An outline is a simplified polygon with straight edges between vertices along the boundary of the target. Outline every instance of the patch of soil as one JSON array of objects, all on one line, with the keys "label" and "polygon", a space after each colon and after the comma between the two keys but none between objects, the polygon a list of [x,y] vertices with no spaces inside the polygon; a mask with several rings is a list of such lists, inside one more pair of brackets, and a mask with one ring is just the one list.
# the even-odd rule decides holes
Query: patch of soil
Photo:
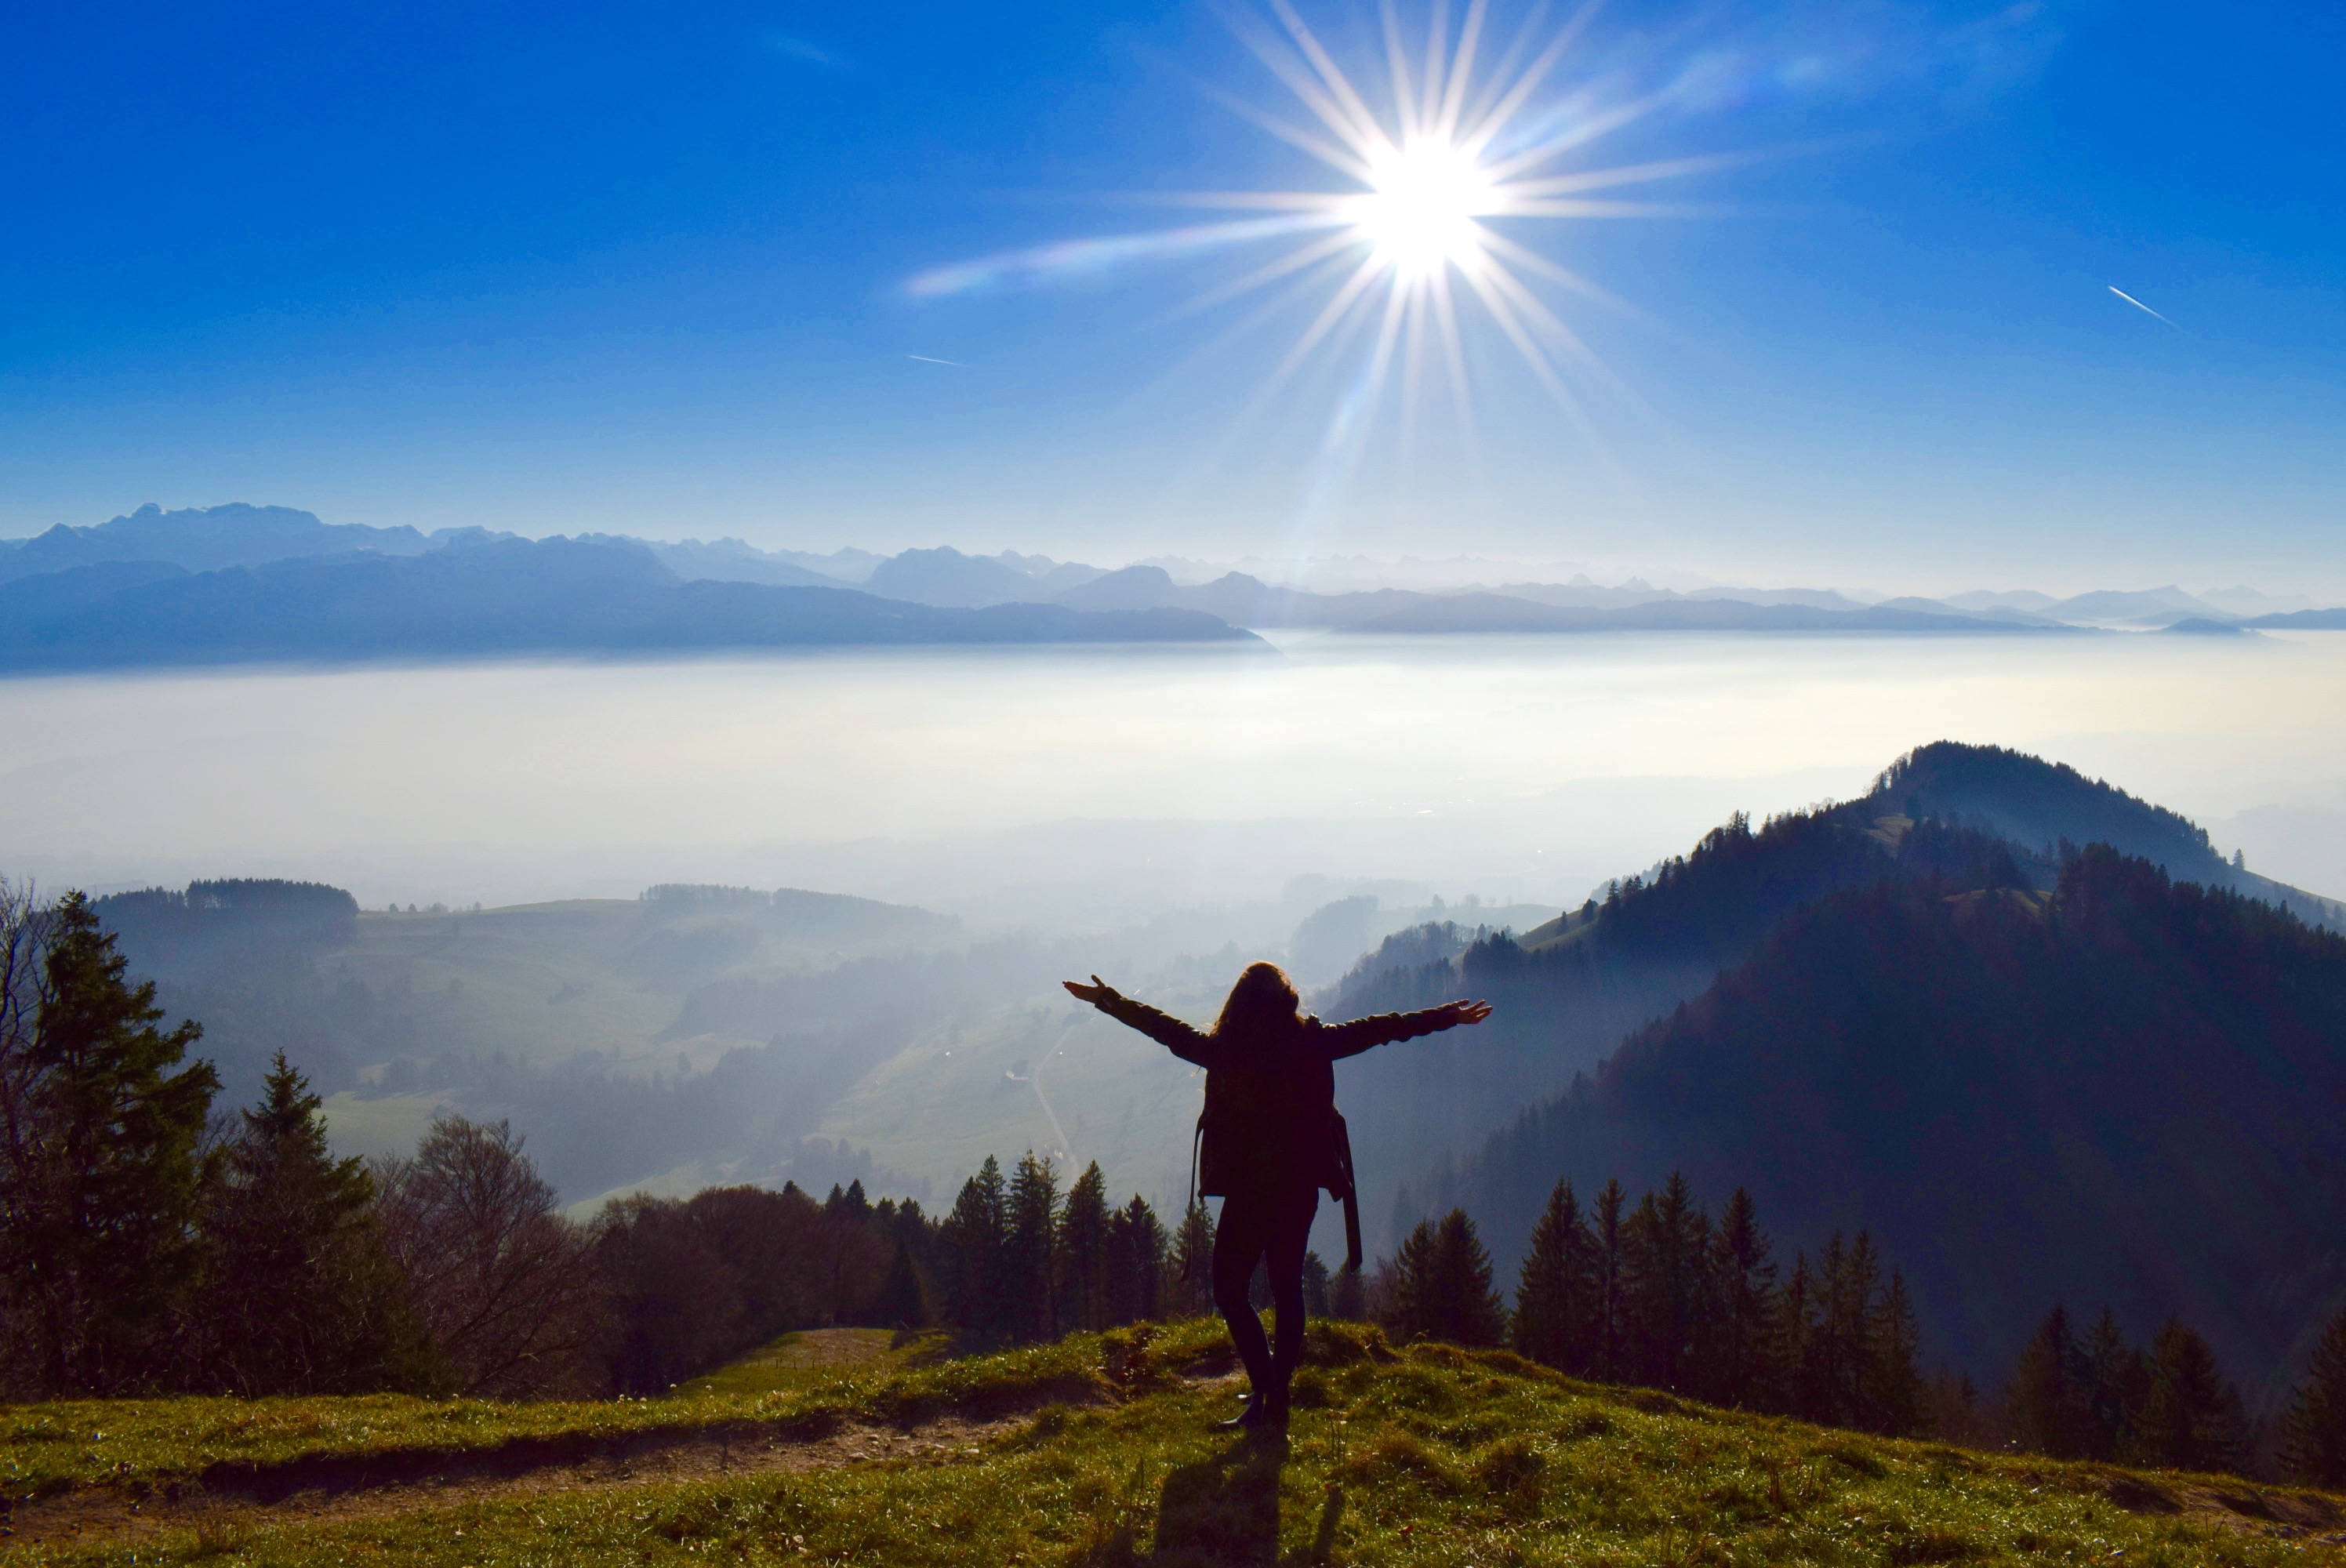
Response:
[{"label": "patch of soil", "polygon": [[2203,1522],[2215,1522],[2246,1533],[2346,1545],[2346,1503],[2320,1493],[2248,1485],[2222,1488],[2183,1482],[2162,1484],[2129,1476],[2115,1476],[2106,1481],[2103,1492],[2113,1504],[2134,1513],[2188,1515]]},{"label": "patch of soil", "polygon": [[808,1471],[862,1462],[964,1462],[979,1457],[984,1445],[1022,1427],[1027,1411],[938,1415],[901,1425],[863,1422],[804,1423],[792,1427],[749,1423],[641,1434],[623,1439],[535,1441],[473,1453],[413,1452],[371,1458],[306,1461],[273,1467],[217,1465],[199,1481],[153,1491],[146,1486],[87,1488],[15,1503],[0,1549],[20,1545],[129,1542],[187,1528],[217,1534],[296,1522],[329,1523],[454,1505],[620,1485]]}]

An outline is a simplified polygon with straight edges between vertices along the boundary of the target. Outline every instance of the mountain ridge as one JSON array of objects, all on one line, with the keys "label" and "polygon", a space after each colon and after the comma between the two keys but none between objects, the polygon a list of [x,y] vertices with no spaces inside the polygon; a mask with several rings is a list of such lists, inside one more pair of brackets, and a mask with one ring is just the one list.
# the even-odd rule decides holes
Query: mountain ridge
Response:
[{"label": "mountain ridge", "polygon": [[0,629],[0,669],[19,671],[387,658],[695,653],[810,646],[1132,641],[1260,643],[1250,634],[1203,615],[1177,609],[1093,614],[1055,606],[1002,606],[955,611],[881,598],[842,585],[817,587],[681,580],[644,546],[556,540],[479,543],[405,559],[372,554],[306,558],[162,578],[116,590],[45,617],[34,613]]},{"label": "mountain ridge", "polygon": [[[1008,551],[975,556],[947,546],[912,548],[886,557],[851,548],[825,555],[760,549],[737,539],[666,541],[586,532],[570,543],[645,550],[682,581],[744,582],[790,587],[854,587],[893,601],[952,609],[1052,604],[1079,611],[1194,610],[1246,627],[1338,630],[1374,635],[1594,633],[1606,631],[1847,632],[1895,635],[1984,635],[2117,628],[2212,632],[2218,628],[2334,629],[2346,626],[2346,609],[2259,610],[2288,603],[2239,587],[2195,596],[2172,585],[2147,590],[2097,590],[2063,599],[2024,591],[1868,600],[1831,590],[1709,587],[1681,593],[1635,579],[1606,588],[1576,575],[1569,584],[1510,581],[1469,587],[1371,587],[1330,593],[1267,582],[1235,569],[1206,583],[1182,584],[1153,562],[1112,570]],[[87,581],[57,575],[106,563],[165,563],[192,573],[350,555],[412,557],[489,545],[530,543],[518,535],[479,526],[434,529],[325,524],[306,510],[238,503],[169,512],[152,503],[99,525],[57,525],[33,538],[0,542],[0,581],[26,580],[26,604],[85,596]]]}]

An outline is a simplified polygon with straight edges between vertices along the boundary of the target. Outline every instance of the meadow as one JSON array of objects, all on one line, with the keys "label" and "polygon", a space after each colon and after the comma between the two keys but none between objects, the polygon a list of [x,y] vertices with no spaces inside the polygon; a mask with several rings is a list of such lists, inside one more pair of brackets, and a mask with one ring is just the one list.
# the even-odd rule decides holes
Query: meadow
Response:
[{"label": "meadow", "polygon": [[1208,1430],[1239,1392],[1219,1324],[1196,1321],[1073,1338],[1048,1348],[944,1361],[854,1354],[652,1400],[515,1405],[400,1399],[119,1401],[22,1406],[0,1413],[0,1472],[13,1503],[0,1561],[27,1563],[153,1563],[522,1564],[647,1563],[1353,1564],[2114,1563],[2185,1566],[2346,1563],[2346,1499],[2218,1477],[2147,1472],[1882,1440],[1566,1380],[1510,1356],[1426,1345],[1395,1351],[1376,1330],[1341,1323],[1315,1325],[1285,1441],[1237,1441]]}]

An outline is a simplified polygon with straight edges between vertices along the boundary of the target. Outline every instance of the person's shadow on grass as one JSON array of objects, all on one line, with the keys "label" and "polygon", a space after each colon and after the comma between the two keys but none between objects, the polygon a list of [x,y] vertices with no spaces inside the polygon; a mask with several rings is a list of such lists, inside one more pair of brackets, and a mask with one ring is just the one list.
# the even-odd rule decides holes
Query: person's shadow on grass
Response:
[{"label": "person's shadow on grass", "polygon": [[[1150,1563],[1156,1568],[1278,1568],[1280,1525],[1280,1485],[1289,1450],[1285,1438],[1249,1437],[1210,1457],[1171,1471],[1163,1485]],[[1343,1507],[1341,1489],[1331,1487],[1313,1543],[1292,1560],[1298,1563],[1327,1562]]]}]

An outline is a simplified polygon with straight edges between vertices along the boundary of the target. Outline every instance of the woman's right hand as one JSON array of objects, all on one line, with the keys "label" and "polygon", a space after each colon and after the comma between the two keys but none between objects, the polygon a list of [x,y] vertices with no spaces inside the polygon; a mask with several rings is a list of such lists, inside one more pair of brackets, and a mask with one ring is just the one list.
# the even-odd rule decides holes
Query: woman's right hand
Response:
[{"label": "woman's right hand", "polygon": [[1063,982],[1064,988],[1079,1001],[1096,1005],[1106,1000],[1117,997],[1118,993],[1105,983],[1095,972],[1088,986],[1074,981]]},{"label": "woman's right hand", "polygon": [[1477,1024],[1491,1016],[1492,1009],[1488,1002],[1479,1001],[1457,1001],[1450,1005],[1459,1024],[1465,1025]]}]

